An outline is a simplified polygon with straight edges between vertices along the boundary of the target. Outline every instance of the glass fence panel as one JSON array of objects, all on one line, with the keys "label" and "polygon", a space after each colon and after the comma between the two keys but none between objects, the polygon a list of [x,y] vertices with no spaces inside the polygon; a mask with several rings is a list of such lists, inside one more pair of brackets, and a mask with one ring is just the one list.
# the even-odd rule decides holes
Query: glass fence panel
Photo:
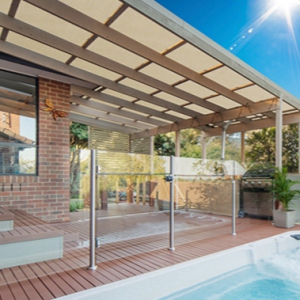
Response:
[{"label": "glass fence panel", "polygon": [[[126,256],[136,253],[160,249],[165,249],[169,247],[170,210],[170,184],[165,177],[170,174],[170,157],[153,157],[146,155],[111,153],[97,151],[97,164],[98,168],[96,190],[96,214],[97,222],[96,226],[97,246],[96,252],[97,262]],[[234,161],[206,160],[174,157],[174,216],[175,246],[201,239],[204,235],[213,237],[218,227],[230,234],[232,229],[232,205],[233,195],[235,198],[235,218],[239,215],[241,208],[241,192],[240,188],[242,176],[247,170],[244,166]],[[78,245],[82,251],[87,251],[89,243],[88,238],[90,195],[90,171],[89,167],[90,151],[82,152],[80,160],[80,174],[79,197],[83,207],[78,207],[74,213],[78,221],[77,225],[85,227],[84,232],[78,229],[79,235]],[[245,199],[249,197],[251,203],[254,196],[243,193]]]}]

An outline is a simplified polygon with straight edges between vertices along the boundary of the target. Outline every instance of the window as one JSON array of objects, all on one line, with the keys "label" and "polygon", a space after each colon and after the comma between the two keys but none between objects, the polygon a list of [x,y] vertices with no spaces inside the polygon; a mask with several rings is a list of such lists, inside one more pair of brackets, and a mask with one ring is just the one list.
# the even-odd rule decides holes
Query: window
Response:
[{"label": "window", "polygon": [[34,78],[8,72],[0,70],[0,175],[15,175],[36,174],[37,170],[36,165],[36,138],[37,134],[36,125],[36,109],[37,105],[36,96],[36,79]]}]

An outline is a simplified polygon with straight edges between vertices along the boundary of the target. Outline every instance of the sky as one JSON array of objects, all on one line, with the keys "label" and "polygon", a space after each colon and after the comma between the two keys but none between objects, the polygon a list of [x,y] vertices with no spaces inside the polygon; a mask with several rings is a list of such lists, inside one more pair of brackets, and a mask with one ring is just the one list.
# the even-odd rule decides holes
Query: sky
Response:
[{"label": "sky", "polygon": [[300,0],[155,0],[160,4],[191,25],[233,54],[280,86],[292,94],[300,99]]}]

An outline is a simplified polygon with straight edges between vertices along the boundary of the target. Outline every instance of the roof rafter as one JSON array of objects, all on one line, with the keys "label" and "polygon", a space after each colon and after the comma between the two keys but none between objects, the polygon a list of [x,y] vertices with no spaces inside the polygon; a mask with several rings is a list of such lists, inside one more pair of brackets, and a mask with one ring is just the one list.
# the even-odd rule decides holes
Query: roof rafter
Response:
[{"label": "roof rafter", "polygon": [[75,103],[76,104],[100,110],[108,113],[112,113],[118,115],[129,118],[146,123],[148,123],[154,126],[160,126],[167,125],[168,123],[140,115],[136,113],[131,112],[117,108],[102,103],[98,103],[89,99],[85,99],[77,96],[71,96],[71,102]]},{"label": "roof rafter", "polygon": [[[276,110],[278,101],[274,101],[274,100],[268,100],[257,103],[254,104],[251,108],[247,107],[243,107],[235,108],[219,113],[210,114],[200,118],[194,118],[186,120],[181,121],[176,123],[141,132],[133,134],[133,138],[140,138],[147,137],[158,134],[166,133],[172,131],[176,131],[184,129],[197,127],[202,126],[213,123],[223,122],[228,120],[237,119],[249,115],[249,111],[252,114],[261,113],[272,110]],[[267,119],[273,122],[275,121],[272,119]]]},{"label": "roof rafter", "polygon": [[152,77],[132,69],[94,52],[83,48],[63,39],[34,27],[18,20],[7,17],[4,13],[0,13],[0,25],[19,34],[35,40],[64,52],[70,54],[74,57],[80,58],[94,64],[102,67],[119,74],[155,88],[192,103],[195,103],[213,111],[221,111],[222,107],[206,101],[190,93],[167,84]]},{"label": "roof rafter", "polygon": [[214,91],[227,97],[230,99],[243,105],[252,105],[252,101],[240,95],[235,93],[210,79],[203,76],[198,73],[171,59],[132,39],[84,14],[56,0],[50,2],[35,0],[23,0],[42,9],[65,20],[105,39],[155,63],[161,66],[185,77]]}]

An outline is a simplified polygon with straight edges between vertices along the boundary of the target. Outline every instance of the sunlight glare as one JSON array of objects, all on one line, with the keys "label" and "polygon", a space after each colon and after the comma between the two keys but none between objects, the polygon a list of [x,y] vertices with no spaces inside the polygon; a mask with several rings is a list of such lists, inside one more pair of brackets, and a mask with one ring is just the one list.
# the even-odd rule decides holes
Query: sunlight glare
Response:
[{"label": "sunlight glare", "polygon": [[299,6],[299,1],[297,0],[274,0],[274,9],[281,11],[285,11],[285,13],[289,14],[290,12],[297,3]]}]

